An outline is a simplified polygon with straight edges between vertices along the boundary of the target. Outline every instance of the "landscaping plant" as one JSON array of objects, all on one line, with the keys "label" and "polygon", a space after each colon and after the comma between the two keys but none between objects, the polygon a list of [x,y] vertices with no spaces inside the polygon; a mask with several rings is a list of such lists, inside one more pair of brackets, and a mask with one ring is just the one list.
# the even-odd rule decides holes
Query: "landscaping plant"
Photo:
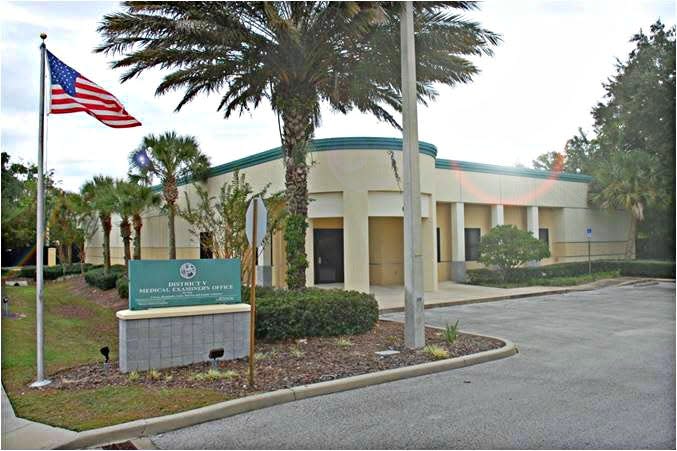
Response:
[{"label": "landscaping plant", "polygon": [[[257,337],[275,340],[316,336],[337,336],[360,334],[371,330],[378,319],[378,305],[376,299],[371,295],[354,291],[331,289],[307,288],[302,290],[257,290],[257,322],[256,333]],[[248,302],[248,297],[242,299]]]},{"label": "landscaping plant", "polygon": [[459,320],[457,320],[454,325],[448,324],[446,326],[443,332],[443,335],[447,343],[450,345],[454,343],[458,337],[458,328]]},{"label": "landscaping plant", "polygon": [[176,259],[175,218],[177,214],[178,184],[189,180],[205,180],[209,166],[209,157],[201,151],[195,138],[191,136],[180,136],[173,132],[167,132],[158,136],[150,134],[144,137],[138,149],[130,153],[129,157],[131,170],[130,180],[150,185],[154,179],[158,179],[162,187],[164,206],[168,216],[168,239],[169,259]]},{"label": "landscaping plant", "polygon": [[504,281],[510,281],[516,268],[531,261],[539,261],[550,256],[550,252],[546,243],[533,236],[530,232],[519,229],[513,225],[497,225],[480,239],[480,254],[479,261],[488,266],[496,266]]},{"label": "landscaping plant", "polygon": [[441,360],[449,358],[449,352],[441,347],[436,345],[427,345],[423,348],[423,352],[431,358],[435,360]]}]

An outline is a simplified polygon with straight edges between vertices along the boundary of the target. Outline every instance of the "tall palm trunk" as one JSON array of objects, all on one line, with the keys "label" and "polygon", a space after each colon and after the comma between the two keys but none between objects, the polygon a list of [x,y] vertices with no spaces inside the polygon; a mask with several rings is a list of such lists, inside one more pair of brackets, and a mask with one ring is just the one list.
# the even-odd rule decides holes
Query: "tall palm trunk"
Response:
[{"label": "tall palm trunk", "polygon": [[307,185],[308,167],[306,160],[306,147],[313,132],[312,118],[309,112],[307,103],[299,102],[293,102],[282,114],[283,124],[283,143],[285,171],[286,197],[288,213],[284,234],[286,243],[287,269],[287,284],[289,289],[300,289],[306,287],[306,270],[308,266],[308,261],[305,252],[305,242],[307,225],[308,199],[308,189]]},{"label": "tall palm trunk", "polygon": [[176,209],[176,202],[178,198],[178,191],[176,183],[176,179],[172,174],[166,177],[164,185],[164,194],[165,200],[168,210],[168,225],[169,247],[169,259],[176,259],[175,221]]},{"label": "tall palm trunk", "polygon": [[141,259],[141,239],[142,219],[139,214],[135,214],[132,219],[134,231],[134,246],[133,257],[136,261]]},{"label": "tall palm trunk", "polygon": [[120,223],[120,231],[123,242],[124,249],[125,267],[128,267],[128,262],[131,258],[131,226],[128,217],[123,217]]},{"label": "tall palm trunk", "polygon": [[638,221],[634,214],[631,215],[630,225],[628,231],[628,238],[626,243],[624,259],[629,260],[633,258],[635,251],[635,242],[637,226]]},{"label": "tall palm trunk", "polygon": [[104,273],[109,275],[111,266],[110,243],[110,235],[112,227],[111,219],[110,215],[101,215],[100,219],[103,231],[103,247]]}]

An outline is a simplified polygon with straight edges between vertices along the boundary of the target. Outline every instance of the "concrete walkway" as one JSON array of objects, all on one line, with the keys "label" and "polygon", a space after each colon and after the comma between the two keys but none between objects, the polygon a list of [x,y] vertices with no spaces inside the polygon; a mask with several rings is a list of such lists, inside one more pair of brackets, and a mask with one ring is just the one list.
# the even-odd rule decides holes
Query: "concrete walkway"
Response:
[{"label": "concrete walkway", "polygon": [[[545,286],[536,286],[512,288],[500,288],[463,284],[446,281],[439,282],[438,291],[425,291],[424,296],[424,301],[426,308],[465,304],[523,297],[551,294],[561,294],[573,291],[582,291],[620,284],[637,279],[632,277],[600,280],[589,284],[567,287]],[[377,300],[379,305],[379,310],[383,313],[403,311],[404,307],[404,287],[397,285],[387,286],[371,285],[370,290]],[[337,284],[323,284],[315,285],[319,288],[338,288],[343,289],[343,283]]]},{"label": "concrete walkway", "polygon": [[3,386],[2,388],[2,424],[1,443],[2,449],[53,449],[61,444],[73,439],[78,433],[69,430],[53,427],[43,424],[19,418],[15,414]]}]

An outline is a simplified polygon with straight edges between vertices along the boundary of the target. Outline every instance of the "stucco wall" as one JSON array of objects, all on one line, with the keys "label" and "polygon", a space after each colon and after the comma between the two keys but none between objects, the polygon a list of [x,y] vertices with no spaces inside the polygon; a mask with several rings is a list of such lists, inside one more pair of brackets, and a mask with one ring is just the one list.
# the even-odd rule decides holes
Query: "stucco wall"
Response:
[{"label": "stucco wall", "polygon": [[[483,235],[491,229],[491,205],[504,205],[504,223],[527,229],[526,206],[539,206],[539,227],[548,228],[552,257],[543,263],[549,263],[587,258],[586,227],[593,227],[593,258],[613,258],[623,256],[629,221],[626,212],[588,209],[585,178],[577,175],[553,176],[543,172],[434,159],[429,148],[420,154],[422,224],[425,283],[426,289],[434,289],[438,280],[448,280],[451,276],[452,244],[451,233],[451,203],[464,202],[464,227],[478,227]],[[368,290],[370,284],[401,284],[403,279],[402,183],[397,182],[388,152],[371,144],[353,148],[348,144],[364,138],[346,138],[338,149],[323,148],[309,154],[310,171],[309,180],[309,225],[306,243],[309,265],[307,273],[309,284],[313,279],[313,229],[318,228],[344,228],[345,288]],[[233,178],[233,168],[238,167],[255,191],[267,186],[270,193],[284,188],[283,162],[268,151],[215,169],[206,184],[211,195],[216,196],[221,186]],[[142,232],[142,259],[167,259],[167,217],[156,209],[145,214]],[[191,234],[185,221],[177,216],[176,223],[177,258],[199,258],[199,239]],[[286,278],[285,245],[282,232],[277,232],[272,240],[273,284],[283,286]],[[123,264],[122,242],[119,232],[119,218],[114,217],[111,238],[112,264]],[[87,244],[87,262],[102,263],[101,231]],[[186,194],[193,204],[197,201],[192,184],[179,186],[179,207],[186,208]],[[396,150],[394,154],[400,178],[402,174],[402,153]],[[441,261],[436,261],[436,230],[439,226]],[[467,262],[467,268],[479,267],[477,262]]]}]

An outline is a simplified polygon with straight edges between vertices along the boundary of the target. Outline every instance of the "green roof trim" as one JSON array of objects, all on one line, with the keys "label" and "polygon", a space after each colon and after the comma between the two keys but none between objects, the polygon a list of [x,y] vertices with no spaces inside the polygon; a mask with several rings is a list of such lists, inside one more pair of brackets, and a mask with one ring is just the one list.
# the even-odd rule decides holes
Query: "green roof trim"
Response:
[{"label": "green roof trim", "polygon": [[473,172],[526,177],[588,183],[594,179],[591,176],[582,174],[559,172],[525,168],[511,167],[488,164],[454,160],[436,159],[435,166],[438,169],[457,170],[467,172]]},{"label": "green roof trim", "polygon": [[[454,160],[437,159],[437,148],[432,144],[425,142],[419,141],[419,153],[435,158],[435,168],[442,169],[466,171],[547,179],[552,179],[587,183],[592,181],[592,177],[586,175],[558,172],[554,172],[494,165]],[[311,140],[309,152],[315,152],[339,150],[383,150],[402,151],[402,139],[398,138],[368,137],[340,137]],[[207,178],[210,178],[283,158],[281,147],[277,147],[210,168],[207,173]],[[181,178],[176,182],[180,185],[184,185],[190,182],[190,178]],[[157,191],[161,190],[161,186],[157,185],[152,188]]]},{"label": "green roof trim", "polygon": [[[312,140],[309,148],[309,152],[315,152],[352,149],[357,150],[363,150],[367,149],[378,150],[387,150],[402,151],[402,140],[397,138],[359,137],[347,137],[345,138],[332,138]],[[217,166],[211,167],[208,173],[208,177],[215,176],[282,158],[282,150],[280,146],[272,149]],[[435,158],[437,154],[437,148],[433,145],[429,143],[419,141],[419,152]]]},{"label": "green roof trim", "polygon": [[[396,138],[366,137],[341,137],[339,138],[330,138],[311,140],[310,145],[309,152],[316,152],[338,150],[385,150],[402,151],[402,139]],[[211,167],[207,173],[207,178],[209,178],[280,159],[282,158],[282,151],[281,147],[276,147],[256,154],[245,157],[220,165]],[[419,152],[425,155],[435,158],[437,154],[437,148],[432,144],[425,142],[419,141]],[[192,181],[188,178],[181,178],[177,180],[177,185],[184,185]],[[155,186],[154,189],[159,190],[159,186]]]}]

